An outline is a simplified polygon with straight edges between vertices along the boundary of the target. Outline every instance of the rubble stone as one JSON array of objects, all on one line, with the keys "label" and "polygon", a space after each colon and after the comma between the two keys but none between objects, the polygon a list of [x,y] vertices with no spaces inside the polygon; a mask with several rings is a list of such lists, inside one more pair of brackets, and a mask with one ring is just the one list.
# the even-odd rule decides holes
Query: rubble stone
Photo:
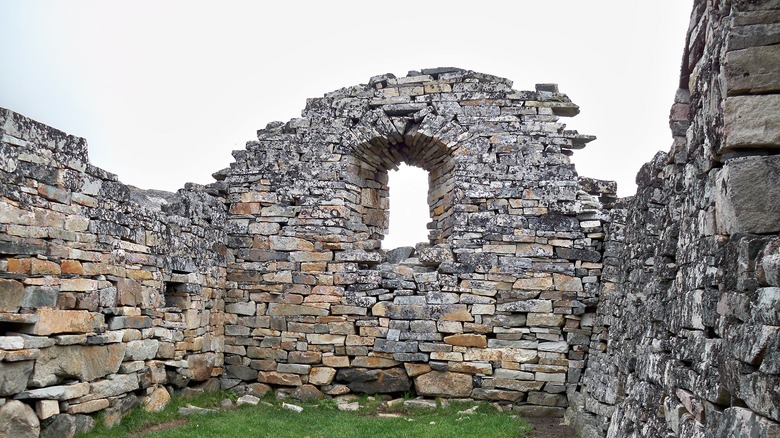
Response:
[{"label": "rubble stone", "polygon": [[40,433],[40,422],[33,409],[29,406],[21,402],[14,400],[10,400],[0,407],[0,436],[7,437],[37,438]]},{"label": "rubble stone", "polygon": [[415,377],[414,381],[417,394],[425,396],[440,397],[469,397],[473,387],[471,375],[466,374],[436,371],[432,371]]}]

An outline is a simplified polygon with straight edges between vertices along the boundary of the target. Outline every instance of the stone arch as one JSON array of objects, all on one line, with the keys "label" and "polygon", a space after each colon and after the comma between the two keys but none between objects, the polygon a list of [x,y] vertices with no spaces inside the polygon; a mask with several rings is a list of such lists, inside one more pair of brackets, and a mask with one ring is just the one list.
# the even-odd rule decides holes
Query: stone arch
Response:
[{"label": "stone arch", "polygon": [[[367,112],[357,125],[362,127],[371,122],[365,123],[367,119],[388,130],[371,132],[371,139],[350,145],[358,161],[358,173],[367,176],[362,182],[361,208],[363,206],[363,221],[372,229],[371,238],[379,242],[387,234],[388,226],[389,191],[387,186],[388,170],[397,170],[399,164],[403,163],[423,169],[428,173],[428,184],[427,193],[430,221],[429,226],[429,243],[434,244],[446,243],[451,232],[452,190],[454,183],[455,154],[458,143],[454,142],[448,145],[434,136],[439,132],[431,132],[431,107],[426,106],[423,110],[415,111],[411,116],[397,110],[389,115],[380,108]],[[445,128],[460,133],[465,131],[456,123],[450,120]],[[426,115],[419,119],[421,111]],[[349,135],[347,142],[355,137]]]}]

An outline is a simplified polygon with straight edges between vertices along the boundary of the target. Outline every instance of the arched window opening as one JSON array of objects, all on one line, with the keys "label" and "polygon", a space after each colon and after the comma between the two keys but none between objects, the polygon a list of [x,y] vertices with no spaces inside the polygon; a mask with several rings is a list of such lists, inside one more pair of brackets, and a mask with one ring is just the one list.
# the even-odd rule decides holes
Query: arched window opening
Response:
[{"label": "arched window opening", "polygon": [[389,203],[389,232],[385,237],[381,246],[386,249],[392,249],[403,246],[413,246],[421,242],[429,242],[428,224],[431,220],[428,201],[428,172],[420,168],[400,163],[398,171],[388,171]]}]

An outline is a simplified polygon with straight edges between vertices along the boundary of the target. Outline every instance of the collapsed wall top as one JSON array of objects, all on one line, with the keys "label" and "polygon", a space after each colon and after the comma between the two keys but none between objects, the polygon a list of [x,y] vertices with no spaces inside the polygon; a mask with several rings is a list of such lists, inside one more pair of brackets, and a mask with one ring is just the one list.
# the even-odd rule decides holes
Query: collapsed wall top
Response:
[{"label": "collapsed wall top", "polygon": [[[467,198],[505,197],[523,199],[522,189],[539,199],[548,195],[557,201],[543,207],[568,214],[575,210],[571,204],[580,189],[574,169],[567,156],[595,138],[566,129],[558,117],[576,115],[579,109],[553,84],[539,84],[534,91],[515,91],[510,80],[472,71],[454,68],[437,68],[410,72],[406,77],[398,78],[391,74],[372,77],[367,84],[343,88],[308,101],[301,117],[285,123],[273,122],[258,132],[258,140],[248,143],[245,150],[234,151],[235,162],[229,167],[213,175],[227,184],[264,181],[274,191],[272,199],[255,199],[234,208],[258,210],[263,202],[285,206],[317,207],[320,212],[308,219],[324,219],[323,214],[335,222],[362,223],[366,230],[334,223],[343,232],[357,231],[352,243],[365,242],[368,248],[377,248],[387,229],[387,172],[403,162],[429,171],[430,242],[439,243],[465,238],[457,232],[458,203]],[[321,226],[326,222],[314,221],[307,224]],[[334,201],[323,203],[323,196]]]}]

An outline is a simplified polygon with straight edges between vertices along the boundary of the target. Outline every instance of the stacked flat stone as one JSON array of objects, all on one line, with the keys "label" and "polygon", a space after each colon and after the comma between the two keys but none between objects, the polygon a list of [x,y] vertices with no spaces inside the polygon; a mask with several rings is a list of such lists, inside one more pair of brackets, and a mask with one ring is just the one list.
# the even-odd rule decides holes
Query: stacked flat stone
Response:
[{"label": "stacked flat stone", "polygon": [[[617,200],[614,183],[578,177],[567,157],[593,138],[565,130],[558,117],[576,115],[577,107],[551,83],[518,93],[509,80],[461,69],[444,68],[373,77],[368,84],[341,89],[308,102],[301,118],[269,124],[208,187],[189,184],[176,194],[135,189],[88,162],[86,142],[0,108],[0,436],[70,436],[95,424],[89,414],[102,411],[110,424],[141,402],[155,411],[174,393],[221,387],[255,395],[269,391],[303,400],[348,393],[416,393],[430,397],[465,397],[495,401],[525,414],[562,415],[564,408],[583,436],[775,436],[780,434],[780,236],[780,147],[777,1],[734,1],[696,3],[688,34],[681,81],[670,116],[674,145],[641,168],[636,196]],[[382,250],[389,208],[387,172],[403,162],[428,170],[429,240],[414,247]]]},{"label": "stacked flat stone", "polygon": [[[278,388],[314,385],[323,393],[416,391],[422,395],[495,400],[561,416],[566,403],[565,390],[577,388],[590,337],[590,328],[580,323],[595,308],[601,267],[602,214],[598,194],[614,198],[614,184],[600,184],[604,193],[590,194],[580,184],[568,156],[594,138],[566,130],[558,117],[576,115],[579,109],[553,84],[538,85],[535,91],[514,91],[509,80],[466,70],[444,68],[411,72],[405,77],[375,76],[367,84],[342,89],[308,101],[302,118],[268,125],[245,150],[234,152],[236,163],[215,175],[229,186],[227,241],[236,261],[228,266],[225,319],[226,386],[258,381]],[[416,248],[386,253],[379,248],[388,224],[387,172],[403,162],[429,171],[430,241]]]},{"label": "stacked flat stone", "polygon": [[780,436],[780,201],[780,19],[777,1],[696,2],[686,42],[681,81],[669,119],[674,142],[669,153],[660,153],[639,172],[637,196],[618,202],[606,223],[607,235],[599,305],[582,392],[571,396],[571,418],[586,437],[663,436],[695,437],[716,436]]},{"label": "stacked flat stone", "polygon": [[88,164],[86,142],[0,108],[0,301],[0,406],[0,436],[31,436],[41,429],[49,436],[68,436],[95,423],[84,415],[103,410],[112,422],[161,385],[183,387],[221,374],[221,313],[210,313],[221,306],[226,261],[214,245],[224,241],[225,203],[193,185],[175,194],[140,190],[121,184],[114,175]]}]

